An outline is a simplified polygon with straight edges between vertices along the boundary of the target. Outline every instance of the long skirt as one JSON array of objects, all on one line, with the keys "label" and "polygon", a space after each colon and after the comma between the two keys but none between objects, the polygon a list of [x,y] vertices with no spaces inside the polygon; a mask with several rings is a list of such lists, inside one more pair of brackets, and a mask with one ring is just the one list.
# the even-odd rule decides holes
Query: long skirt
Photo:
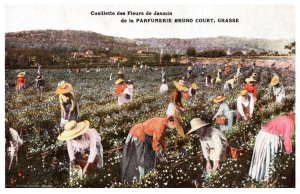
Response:
[{"label": "long skirt", "polygon": [[145,174],[149,172],[150,170],[154,169],[156,164],[156,160],[155,153],[152,148],[152,137],[145,135],[145,142],[143,142],[134,137],[130,134],[129,134],[126,140],[125,146],[124,146],[122,155],[121,170],[121,178],[122,182],[132,183],[132,182],[137,180],[141,178],[139,169],[143,169],[143,170]]},{"label": "long skirt", "polygon": [[261,130],[258,134],[255,141],[254,151],[253,152],[252,159],[249,172],[249,176],[257,181],[266,181],[269,179],[270,175],[269,171],[273,164],[274,159],[277,153],[282,151],[282,139],[278,136]]}]

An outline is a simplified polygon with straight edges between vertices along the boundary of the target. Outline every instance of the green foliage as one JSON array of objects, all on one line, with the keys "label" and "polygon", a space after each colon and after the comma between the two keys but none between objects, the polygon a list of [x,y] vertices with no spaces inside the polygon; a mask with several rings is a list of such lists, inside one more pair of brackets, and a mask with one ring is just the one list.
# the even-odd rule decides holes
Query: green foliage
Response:
[{"label": "green foliage", "polygon": [[[47,85],[44,91],[44,99],[39,101],[33,81],[36,75],[36,70],[27,70],[26,75],[29,85],[28,89],[19,93],[15,93],[14,84],[17,71],[9,70],[6,74],[6,81],[10,87],[6,89],[6,105],[8,112],[6,116],[12,124],[12,127],[20,132],[25,142],[19,153],[19,166],[13,171],[6,174],[6,187],[28,187],[35,186],[40,187],[44,186],[55,187],[195,187],[195,181],[201,187],[295,187],[295,153],[288,155],[279,155],[274,162],[274,167],[269,183],[259,183],[252,180],[248,177],[248,172],[256,135],[264,124],[277,116],[285,114],[294,109],[295,101],[295,82],[294,73],[283,69],[258,68],[258,76],[260,80],[258,84],[258,100],[255,107],[255,114],[251,119],[243,124],[235,124],[232,129],[225,134],[231,146],[245,149],[243,155],[237,160],[227,160],[216,175],[207,176],[204,166],[200,143],[196,134],[191,135],[184,139],[179,137],[175,130],[168,130],[166,136],[168,147],[168,160],[167,164],[158,163],[157,168],[143,179],[131,185],[120,183],[120,168],[122,148],[129,130],[135,124],[157,116],[165,116],[169,99],[169,95],[162,95],[158,92],[161,79],[160,71],[144,71],[131,74],[131,68],[124,68],[125,77],[134,81],[135,92],[133,101],[121,109],[117,104],[117,100],[114,93],[115,83],[107,78],[112,72],[115,79],[118,70],[112,68],[102,69],[97,74],[93,68],[89,73],[83,72],[76,74],[67,74],[67,69],[42,69]],[[83,180],[75,179],[70,182],[69,173],[69,160],[65,142],[56,141],[56,137],[61,131],[58,127],[60,120],[60,113],[58,99],[54,92],[57,85],[60,80],[65,80],[73,85],[79,103],[81,119],[88,119],[93,127],[101,134],[104,151],[104,169],[97,172],[91,172]],[[204,77],[198,76],[194,80],[200,87],[192,101],[184,103],[183,123],[186,133],[190,128],[189,121],[196,116],[210,123],[217,109],[212,100],[219,92],[222,87],[208,88],[204,87]],[[272,76],[271,72],[275,72],[281,75],[283,84],[286,88],[287,97],[281,105],[275,103],[274,99],[270,99],[265,90]],[[239,92],[243,87],[242,81],[226,95],[226,101],[231,109],[236,109],[236,99]],[[177,66],[166,68],[169,81],[178,79],[187,72],[185,67]],[[214,72],[217,67],[213,64],[205,68],[198,66],[194,67],[193,72],[197,75],[203,73]],[[245,67],[242,71],[244,78],[253,72],[250,68]],[[170,90],[174,87],[170,81],[169,86]],[[22,170],[22,176],[17,175]],[[234,72],[228,76],[234,76]]]}]

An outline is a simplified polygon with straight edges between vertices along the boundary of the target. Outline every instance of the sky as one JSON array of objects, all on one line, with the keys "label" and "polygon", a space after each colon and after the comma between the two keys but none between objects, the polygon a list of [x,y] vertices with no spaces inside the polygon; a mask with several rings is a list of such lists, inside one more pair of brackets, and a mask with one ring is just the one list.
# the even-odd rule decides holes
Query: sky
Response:
[{"label": "sky", "polygon": [[[227,36],[253,38],[280,39],[295,39],[295,11],[296,7],[293,5],[230,5],[150,5],[59,5],[51,5],[5,5],[5,32],[12,32],[28,30],[42,30],[47,29],[64,30],[68,29],[75,30],[91,31],[112,36],[130,38],[185,38],[208,37]],[[172,16],[131,16],[109,15],[107,16],[91,15],[91,11],[99,12],[100,11],[111,11],[116,13],[119,11],[125,12],[129,11],[140,12],[155,11],[172,12]],[[192,18],[194,23],[125,23],[121,23],[121,18],[125,19],[150,18],[170,18],[174,20],[176,18]],[[217,23],[218,18],[238,18],[240,23]],[[197,19],[209,18],[213,18],[216,23],[195,23]]]}]

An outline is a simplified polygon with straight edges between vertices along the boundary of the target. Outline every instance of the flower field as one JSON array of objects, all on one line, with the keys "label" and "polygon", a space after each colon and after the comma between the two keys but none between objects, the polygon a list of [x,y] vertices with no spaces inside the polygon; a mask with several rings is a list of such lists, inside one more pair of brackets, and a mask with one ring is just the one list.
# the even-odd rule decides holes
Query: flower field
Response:
[{"label": "flower field", "polygon": [[[255,71],[258,78],[258,99],[256,103],[254,116],[243,125],[235,124],[232,129],[225,134],[231,146],[243,148],[245,150],[239,159],[235,160],[229,159],[222,166],[217,174],[207,176],[203,160],[200,143],[197,135],[193,134],[183,139],[177,135],[176,130],[167,130],[168,158],[168,163],[158,163],[156,170],[146,175],[145,178],[130,185],[120,183],[122,147],[130,129],[135,123],[143,122],[155,116],[166,116],[166,111],[169,101],[169,95],[163,95],[159,93],[161,78],[160,70],[154,71],[146,70],[133,74],[130,67],[124,69],[125,78],[133,80],[134,90],[133,101],[124,107],[119,108],[115,94],[115,79],[108,80],[111,73],[116,76],[118,69],[113,68],[103,69],[97,73],[94,68],[89,72],[82,72],[78,74],[68,73],[68,69],[41,69],[47,84],[41,101],[37,95],[34,80],[37,74],[36,70],[26,70],[26,77],[30,86],[17,94],[14,87],[17,70],[6,70],[6,81],[7,85],[5,93],[6,106],[8,110],[6,116],[11,123],[12,127],[20,133],[24,143],[19,152],[19,164],[12,172],[6,172],[6,187],[146,187],[203,187],[207,188],[244,187],[295,187],[295,152],[289,155],[282,153],[275,160],[270,181],[266,183],[259,183],[250,179],[248,175],[255,137],[261,127],[273,118],[287,113],[293,110],[295,103],[295,72],[291,70],[262,67],[257,67]],[[79,105],[81,120],[89,120],[91,124],[101,135],[104,152],[104,168],[99,172],[90,172],[85,179],[69,179],[69,160],[66,146],[66,142],[61,142],[56,139],[59,133],[60,111],[58,99],[54,92],[57,85],[62,80],[72,83]],[[216,96],[222,94],[223,84],[210,88],[205,87],[205,74],[216,75],[218,66],[212,64],[204,67],[195,65],[193,73],[197,75],[195,80],[199,88],[193,100],[185,103],[185,110],[183,114],[183,118],[185,133],[190,129],[189,121],[196,116],[210,122],[218,108],[211,100]],[[282,104],[276,104],[275,99],[268,95],[268,87],[274,73],[278,73],[286,90],[286,98]],[[245,67],[241,70],[242,76],[239,84],[226,95],[226,101],[231,109],[236,110],[236,98],[243,87],[245,78],[250,77],[253,71],[251,67]],[[186,72],[186,66],[166,67],[169,90],[173,90],[174,86],[171,81],[180,79]],[[226,80],[232,79],[237,69],[233,67]]]}]

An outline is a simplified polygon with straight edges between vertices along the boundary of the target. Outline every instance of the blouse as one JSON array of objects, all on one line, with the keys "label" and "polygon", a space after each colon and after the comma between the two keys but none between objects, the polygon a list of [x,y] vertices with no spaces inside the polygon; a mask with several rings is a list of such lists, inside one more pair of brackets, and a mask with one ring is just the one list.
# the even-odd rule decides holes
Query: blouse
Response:
[{"label": "blouse", "polygon": [[72,139],[67,141],[67,148],[69,157],[71,161],[75,159],[75,152],[82,152],[85,150],[89,149],[90,154],[89,152],[88,162],[92,164],[97,154],[97,146],[96,148],[97,142],[101,142],[101,138],[98,132],[93,128],[92,128],[87,131],[87,132],[83,134],[81,139],[77,140]]}]

